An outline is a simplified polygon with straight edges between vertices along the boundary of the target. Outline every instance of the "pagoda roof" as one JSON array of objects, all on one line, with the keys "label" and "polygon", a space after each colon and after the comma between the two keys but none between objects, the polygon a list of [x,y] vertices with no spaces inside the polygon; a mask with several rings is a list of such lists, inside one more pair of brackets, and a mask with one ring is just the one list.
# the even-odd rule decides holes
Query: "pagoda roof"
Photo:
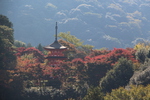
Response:
[{"label": "pagoda roof", "polygon": [[48,50],[55,49],[68,49],[66,47],[61,45],[56,39],[53,43],[43,48],[46,49],[50,49]]},{"label": "pagoda roof", "polygon": [[55,28],[56,30],[55,41],[51,44],[43,48],[47,50],[58,49],[68,49],[66,47],[61,45],[57,40],[57,31],[58,27],[57,26],[57,21],[56,24]]}]

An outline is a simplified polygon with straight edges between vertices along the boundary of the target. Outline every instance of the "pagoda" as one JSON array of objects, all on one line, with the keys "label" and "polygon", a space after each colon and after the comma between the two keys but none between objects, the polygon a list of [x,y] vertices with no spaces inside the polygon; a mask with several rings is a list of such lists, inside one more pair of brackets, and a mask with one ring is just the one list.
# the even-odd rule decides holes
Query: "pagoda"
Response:
[{"label": "pagoda", "polygon": [[68,58],[64,56],[63,52],[67,50],[68,49],[64,46],[63,46],[58,42],[57,37],[57,32],[58,26],[57,28],[57,23],[56,21],[55,31],[56,29],[55,40],[52,44],[51,44],[43,48],[46,50],[50,52],[46,58],[47,59],[51,62],[50,63],[49,62],[50,66],[56,67],[54,66],[59,66],[59,61],[62,61]]}]

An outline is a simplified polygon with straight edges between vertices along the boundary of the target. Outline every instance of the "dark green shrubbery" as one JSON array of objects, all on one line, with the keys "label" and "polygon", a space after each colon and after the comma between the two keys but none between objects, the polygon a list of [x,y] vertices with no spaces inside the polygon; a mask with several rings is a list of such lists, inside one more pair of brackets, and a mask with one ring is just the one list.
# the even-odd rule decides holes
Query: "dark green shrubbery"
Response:
[{"label": "dark green shrubbery", "polygon": [[133,74],[133,66],[132,62],[128,60],[125,58],[120,58],[117,64],[113,66],[115,67],[114,68],[108,72],[107,72],[106,76],[102,78],[100,82],[100,86],[104,92],[111,92],[112,89],[115,89],[121,86],[126,86],[128,83]]}]

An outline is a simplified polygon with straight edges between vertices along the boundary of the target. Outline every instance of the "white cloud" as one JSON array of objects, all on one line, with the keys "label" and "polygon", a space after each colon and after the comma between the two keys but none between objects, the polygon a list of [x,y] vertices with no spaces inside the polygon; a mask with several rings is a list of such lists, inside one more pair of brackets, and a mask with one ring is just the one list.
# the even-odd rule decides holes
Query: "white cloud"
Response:
[{"label": "white cloud", "polygon": [[25,5],[25,7],[31,7],[31,5]]},{"label": "white cloud", "polygon": [[132,13],[127,13],[128,16],[137,17],[141,17],[142,15],[142,13],[138,11],[136,11]]},{"label": "white cloud", "polygon": [[84,14],[98,16],[96,17],[101,18],[102,16],[102,15],[98,13],[86,12]]},{"label": "white cloud", "polygon": [[136,2],[136,0],[123,0],[123,3],[127,3],[131,5],[138,5]]},{"label": "white cloud", "polygon": [[81,10],[77,8],[73,9],[71,9],[70,13],[75,13],[73,12],[80,11],[81,13]]},{"label": "white cloud", "polygon": [[105,16],[105,18],[110,18],[112,20],[116,21],[113,17],[110,12],[107,12]]},{"label": "white cloud", "polygon": [[[141,12],[137,12],[137,11],[133,13],[128,13],[126,17],[128,19],[128,23],[131,27],[133,25],[140,29],[141,27],[142,20],[138,18],[141,18]],[[135,17],[135,18],[134,19],[134,17]],[[137,18],[136,19],[136,17],[137,17]]]},{"label": "white cloud", "polygon": [[118,17],[122,17],[118,14],[113,14],[112,16]]},{"label": "white cloud", "polygon": [[73,12],[80,11],[81,13],[80,7],[85,7],[86,8],[93,7],[93,6],[85,4],[81,4],[76,7],[77,8],[71,9],[70,13],[75,13]]},{"label": "white cloud", "polygon": [[48,4],[44,7],[46,8],[51,7],[56,9],[58,7],[56,6],[51,3],[46,3]]},{"label": "white cloud", "polygon": [[55,14],[66,16],[66,14],[62,12],[58,12]]},{"label": "white cloud", "polygon": [[143,38],[136,38],[135,40],[130,43],[133,43],[135,45],[140,42],[147,43],[149,43],[150,41]]},{"label": "white cloud", "polygon": [[117,10],[123,12],[122,7],[121,5],[117,4],[111,4],[106,8],[112,8]]},{"label": "white cloud", "polygon": [[53,19],[47,18],[46,18],[43,20],[50,21]]},{"label": "white cloud", "polygon": [[91,42],[93,40],[91,39],[87,39],[87,41]]},{"label": "white cloud", "polygon": [[143,3],[145,4],[141,4],[139,7],[145,6],[150,7],[150,3]]},{"label": "white cloud", "polygon": [[28,9],[33,9],[32,5],[25,5],[25,7],[30,8]]},{"label": "white cloud", "polygon": [[117,28],[117,26],[115,25],[106,25],[105,27],[113,28]]},{"label": "white cloud", "polygon": [[63,21],[64,24],[68,22],[69,21],[78,20],[78,18],[66,18],[68,19],[63,19],[64,23]]},{"label": "white cloud", "polygon": [[103,38],[107,40],[113,41],[118,43],[121,44],[121,42],[116,38],[112,37],[108,35],[104,35]]},{"label": "white cloud", "polygon": [[75,8],[79,9],[81,7],[87,7],[85,8],[93,7],[93,6],[85,4],[81,4]]}]

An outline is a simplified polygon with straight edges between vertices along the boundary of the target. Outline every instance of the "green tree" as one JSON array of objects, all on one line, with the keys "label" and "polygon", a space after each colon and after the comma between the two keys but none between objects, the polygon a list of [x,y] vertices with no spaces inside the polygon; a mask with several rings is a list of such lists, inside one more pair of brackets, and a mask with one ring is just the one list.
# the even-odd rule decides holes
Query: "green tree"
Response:
[{"label": "green tree", "polygon": [[100,86],[103,90],[105,92],[109,92],[113,89],[115,89],[121,86],[126,86],[130,79],[133,74],[133,65],[131,61],[126,59],[127,58],[121,58],[119,59],[117,64],[115,64],[113,69],[106,73],[106,76],[102,78],[100,82]]},{"label": "green tree", "polygon": [[104,100],[150,100],[150,85],[149,85],[145,87],[141,85],[139,86],[131,86],[129,90],[128,88],[128,90],[122,87],[121,87],[117,89],[112,90],[112,92],[107,94],[104,98]]},{"label": "green tree", "polygon": [[42,47],[41,42],[37,47],[38,50],[40,51],[44,51],[43,46]]},{"label": "green tree", "polygon": [[58,38],[59,37],[64,40],[72,44],[74,44],[77,49],[82,50],[83,50],[87,53],[89,53],[90,50],[93,49],[94,46],[90,45],[84,45],[83,42],[84,41],[82,41],[76,37],[70,34],[70,32],[64,33],[62,32],[58,34]]},{"label": "green tree", "polygon": [[13,25],[6,16],[2,15],[0,15],[0,25],[7,26],[7,27],[12,28],[13,26]]},{"label": "green tree", "polygon": [[100,87],[93,87],[89,89],[87,93],[83,99],[84,100],[104,100],[104,94],[101,90]]},{"label": "green tree", "polygon": [[81,40],[74,36],[70,34],[70,32],[65,33],[61,32],[58,34],[58,38],[59,37],[64,40],[75,45],[76,47],[80,47],[83,43]]},{"label": "green tree", "polygon": [[27,48],[32,47],[31,43],[28,43],[27,46]]},{"label": "green tree", "polygon": [[144,63],[147,58],[149,57],[150,53],[150,51],[145,48],[140,48],[142,49],[138,49],[135,54],[137,60],[138,60],[142,63]]},{"label": "green tree", "polygon": [[[11,81],[10,73],[9,71],[13,69],[15,67],[16,63],[16,57],[14,55],[14,49],[13,45],[14,41],[13,34],[12,24],[6,16],[0,15],[0,88],[4,88],[2,89],[0,89],[0,99],[3,100],[12,96],[13,98],[12,93],[12,88],[8,87],[11,85],[9,84]],[[6,92],[8,89],[11,90],[9,93],[6,93]],[[13,99],[12,97],[11,99]]]},{"label": "green tree", "polygon": [[[1,19],[3,18],[2,15],[0,15],[0,22],[1,20],[0,25],[0,49],[1,47],[0,52],[0,69],[6,68],[7,66],[7,68],[11,66],[12,67],[14,67],[12,66],[16,64],[13,64],[15,62],[15,58],[13,50],[13,45],[14,41],[13,34],[13,29],[9,27],[11,27],[10,23],[11,24],[8,19],[7,17],[6,19],[5,15],[3,20]],[[4,19],[6,21],[3,21]],[[9,26],[4,26],[7,25]],[[1,23],[2,21],[2,25]]]},{"label": "green tree", "polygon": [[26,47],[26,43],[25,43],[21,41],[15,40],[14,42],[14,46],[19,47]]}]

